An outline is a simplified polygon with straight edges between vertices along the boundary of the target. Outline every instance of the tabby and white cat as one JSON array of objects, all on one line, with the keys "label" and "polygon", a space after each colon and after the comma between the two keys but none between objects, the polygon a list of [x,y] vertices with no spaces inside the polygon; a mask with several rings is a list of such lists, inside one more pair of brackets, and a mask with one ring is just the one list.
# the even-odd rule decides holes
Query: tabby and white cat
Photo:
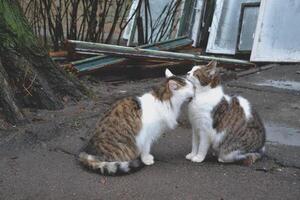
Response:
[{"label": "tabby and white cat", "polygon": [[219,162],[223,162],[246,161],[252,163],[261,156],[264,151],[265,139],[265,128],[260,118],[257,113],[246,99],[240,96],[229,96],[224,94],[222,86],[220,84],[220,75],[216,69],[217,62],[211,62],[205,66],[195,66],[187,74],[187,79],[191,81],[195,86],[195,96],[189,105],[188,110],[193,133],[192,150],[185,158],[195,162],[202,162],[205,158],[209,149],[217,156]]},{"label": "tabby and white cat", "polygon": [[186,79],[174,76],[167,68],[165,73],[167,78],[163,83],[149,92],[139,97],[129,97],[121,100],[116,103],[97,124],[93,136],[84,150],[79,156],[79,161],[84,165],[103,174],[110,175],[121,174],[125,174],[136,170],[144,165],[150,165],[154,164],[154,157],[150,153],[151,146],[156,139],[167,129],[174,129],[177,125],[177,119],[180,112],[181,105],[186,101],[194,96],[194,88],[192,83]]}]

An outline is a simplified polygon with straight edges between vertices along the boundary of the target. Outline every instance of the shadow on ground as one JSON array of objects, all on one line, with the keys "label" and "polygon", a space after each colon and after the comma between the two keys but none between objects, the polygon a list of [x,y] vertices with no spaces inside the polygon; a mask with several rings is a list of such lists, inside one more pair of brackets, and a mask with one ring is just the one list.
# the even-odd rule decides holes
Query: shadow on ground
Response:
[{"label": "shadow on ground", "polygon": [[[267,156],[250,167],[232,164],[218,164],[215,159],[210,157],[203,163],[199,164],[192,163],[184,159],[191,147],[191,131],[184,112],[180,119],[180,127],[173,131],[164,134],[152,149],[155,157],[155,164],[130,175],[119,177],[105,177],[85,170],[79,166],[76,160],[77,153],[90,136],[89,131],[95,122],[109,106],[112,102],[124,96],[141,93],[148,90],[162,79],[152,79],[114,84],[97,81],[87,82],[96,94],[95,100],[76,103],[70,103],[63,111],[49,111],[29,110],[28,114],[33,123],[20,127],[11,127],[7,125],[0,127],[0,199],[94,199],[255,199],[298,199],[300,195],[300,148],[295,140],[299,139],[300,131],[299,118],[300,114],[299,95],[296,91],[261,85],[256,86],[257,81],[265,78],[278,80],[278,74],[287,73],[280,78],[299,82],[300,77],[293,74],[299,66],[278,66],[270,70],[249,76],[226,84],[226,91],[243,95],[251,101],[261,114],[268,128]],[[241,83],[248,83],[246,87]]]}]

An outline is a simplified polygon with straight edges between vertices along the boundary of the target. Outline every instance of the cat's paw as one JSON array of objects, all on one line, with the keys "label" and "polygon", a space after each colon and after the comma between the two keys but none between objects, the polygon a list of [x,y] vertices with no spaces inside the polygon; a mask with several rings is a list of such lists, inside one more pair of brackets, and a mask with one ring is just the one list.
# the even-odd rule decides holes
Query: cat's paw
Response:
[{"label": "cat's paw", "polygon": [[201,155],[196,155],[192,157],[191,160],[193,162],[197,162],[198,163],[202,162],[205,158],[205,156]]},{"label": "cat's paw", "polygon": [[150,165],[154,164],[154,157],[150,154],[146,155],[145,155],[141,157],[142,161],[145,165]]},{"label": "cat's paw", "polygon": [[185,158],[188,160],[191,160],[193,156],[194,158],[195,154],[194,153],[190,153],[188,154],[187,154]]}]

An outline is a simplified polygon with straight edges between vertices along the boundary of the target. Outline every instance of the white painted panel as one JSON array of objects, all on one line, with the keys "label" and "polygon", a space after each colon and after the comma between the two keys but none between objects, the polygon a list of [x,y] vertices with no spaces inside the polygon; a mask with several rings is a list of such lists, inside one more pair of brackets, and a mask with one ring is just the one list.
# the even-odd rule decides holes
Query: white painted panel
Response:
[{"label": "white painted panel", "polygon": [[201,38],[203,17],[205,10],[205,5],[207,0],[183,0],[181,9],[182,11],[179,16],[180,17],[184,16],[183,20],[185,20],[178,23],[177,32],[177,36],[188,35],[193,41],[193,42],[192,46],[196,47],[199,46],[200,40]]},{"label": "white painted panel", "polygon": [[210,29],[210,33],[207,47],[206,52],[210,53],[225,54],[234,55],[236,52],[236,46],[238,34],[239,18],[240,18],[241,6],[242,3],[251,2],[260,2],[260,0],[216,0],[216,6],[211,27]]},{"label": "white painted panel", "polygon": [[[149,3],[150,8],[152,17],[152,20],[154,24],[158,22],[158,27],[153,31],[152,36],[153,37],[150,37],[151,33],[151,26],[149,22],[148,23],[148,40],[151,40],[152,38],[152,42],[158,39],[160,36],[160,34],[158,38],[157,36],[159,33],[160,27],[164,26],[162,23],[162,19],[166,17],[166,13],[165,13],[161,16],[161,15],[163,11],[166,6],[170,6],[171,4],[175,4],[175,1],[171,0],[150,0]],[[142,16],[144,20],[143,19],[143,24],[145,27],[145,15],[144,6],[142,6]],[[169,39],[166,37],[170,34],[165,34],[164,38],[163,36],[163,40]],[[171,26],[167,29],[170,31],[172,27]],[[160,16],[161,18],[161,20],[159,20],[159,18]],[[160,21],[157,21],[158,20]]]},{"label": "white painted panel", "polygon": [[[132,27],[133,26],[134,18],[134,16],[129,22],[125,28],[123,35],[123,39],[124,39],[128,40],[130,36]],[[131,6],[127,19],[128,21],[131,18],[137,8],[139,0],[133,0]]]},{"label": "white painted panel", "polygon": [[[151,10],[152,23],[153,28],[154,26],[156,27],[152,34],[151,33],[151,28],[150,19],[148,19],[148,40],[150,40],[150,43],[156,41],[161,36],[158,33],[160,29],[164,24],[162,23],[162,19],[166,16],[166,12],[162,14],[166,6],[170,6],[170,4],[175,4],[175,1],[169,0],[150,0],[149,3],[150,10]],[[137,43],[137,30],[135,24],[137,19],[133,18],[128,24],[124,31],[123,38],[128,40],[127,45],[130,46],[134,43]],[[132,15],[137,8],[139,0],[133,0],[128,18]],[[141,0],[139,1],[142,1],[141,10],[141,16],[143,19],[143,24],[145,30],[145,7],[144,2],[146,1]],[[165,34],[162,40],[166,40],[169,35],[170,34]],[[169,25],[168,31],[170,31],[172,27],[170,26]]]},{"label": "white painted panel", "polygon": [[256,30],[252,52],[251,57],[251,61],[272,62],[300,62],[300,0],[262,0]]},{"label": "white painted panel", "polygon": [[259,6],[257,7],[244,7],[243,17],[242,21],[239,41],[238,46],[238,50],[241,51],[249,51],[249,53],[252,49],[254,38],[255,31],[258,17],[259,10]]},{"label": "white painted panel", "polygon": [[193,44],[191,44],[195,47],[197,47],[201,31],[201,26],[203,11],[204,4],[204,0],[197,0],[196,3],[194,15],[194,22],[192,27],[191,36],[192,40],[193,38]]}]

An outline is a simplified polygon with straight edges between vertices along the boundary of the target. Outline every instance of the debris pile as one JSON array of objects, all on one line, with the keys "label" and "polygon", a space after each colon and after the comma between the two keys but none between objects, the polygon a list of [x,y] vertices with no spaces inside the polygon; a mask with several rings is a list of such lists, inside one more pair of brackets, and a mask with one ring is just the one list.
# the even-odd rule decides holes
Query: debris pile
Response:
[{"label": "debris pile", "polygon": [[103,73],[126,73],[128,79],[133,71],[136,77],[137,73],[140,78],[149,77],[149,72],[152,76],[161,76],[161,71],[168,67],[175,67],[180,68],[189,67],[193,65],[199,64],[214,60],[224,63],[224,66],[229,63],[231,68],[235,64],[240,67],[243,66],[253,67],[254,64],[244,60],[202,55],[198,53],[200,49],[192,48],[193,41],[187,37],[180,37],[175,39],[134,47],[129,47],[97,43],[70,40],[66,41],[65,51],[54,52],[50,52],[50,55],[54,61],[56,61],[67,70],[80,76],[88,74]]}]

